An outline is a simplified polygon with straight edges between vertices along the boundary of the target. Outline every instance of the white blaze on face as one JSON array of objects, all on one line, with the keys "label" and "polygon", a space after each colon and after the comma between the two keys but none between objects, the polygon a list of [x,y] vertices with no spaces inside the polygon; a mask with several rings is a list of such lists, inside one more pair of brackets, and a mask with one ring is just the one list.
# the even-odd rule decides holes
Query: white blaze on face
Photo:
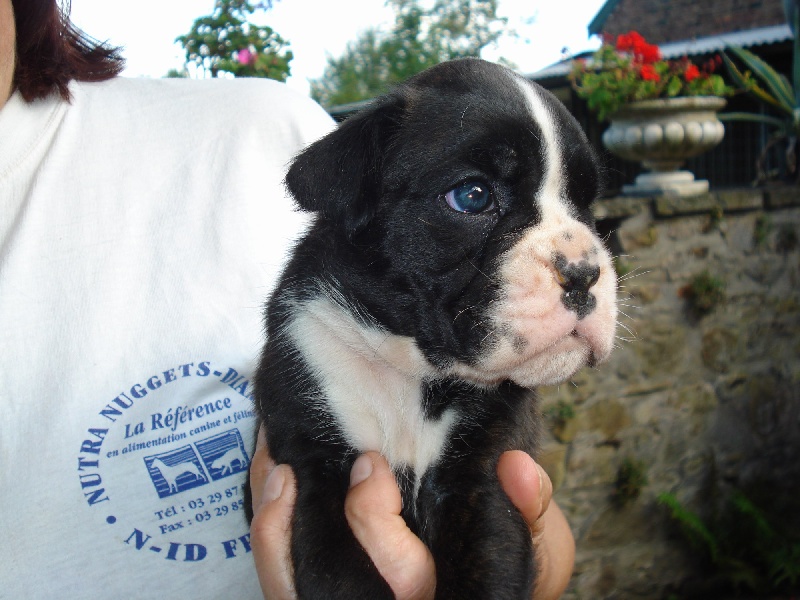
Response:
[{"label": "white blaze on face", "polygon": [[[493,332],[487,340],[489,348],[474,366],[456,365],[454,372],[470,379],[491,383],[508,378],[525,387],[556,383],[568,378],[584,365],[600,362],[610,354],[613,344],[616,321],[616,275],[608,252],[593,231],[574,217],[568,199],[564,197],[567,188],[564,176],[563,153],[571,150],[561,146],[558,129],[548,105],[526,81],[517,79],[538,128],[544,163],[542,182],[535,198],[531,198],[539,210],[540,220],[500,260],[501,294],[491,313]],[[562,279],[553,263],[558,255],[573,264],[585,264],[599,267],[600,277],[589,291],[596,298],[596,307],[582,319],[562,301]]]}]

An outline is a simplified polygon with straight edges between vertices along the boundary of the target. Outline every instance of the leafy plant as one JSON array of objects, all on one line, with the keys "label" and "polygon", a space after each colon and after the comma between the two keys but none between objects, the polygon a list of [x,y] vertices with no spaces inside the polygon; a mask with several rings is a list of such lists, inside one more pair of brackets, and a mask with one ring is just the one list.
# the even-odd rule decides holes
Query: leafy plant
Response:
[{"label": "leafy plant", "polygon": [[658,502],[669,510],[671,519],[678,524],[684,537],[692,549],[712,570],[708,578],[708,587],[716,586],[737,591],[745,589],[759,594],[797,591],[800,584],[800,540],[794,539],[783,530],[774,526],[768,515],[741,492],[736,490],[727,499],[720,510],[708,519],[704,519],[681,504],[674,494],[666,493],[659,495]]},{"label": "leafy plant", "polygon": [[766,245],[769,234],[772,226],[769,217],[763,214],[758,216],[755,222],[753,234],[753,242],[756,248],[760,248]]},{"label": "leafy plant", "polygon": [[717,205],[710,210],[708,222],[702,230],[706,233],[713,231],[720,230],[725,218],[723,207]]},{"label": "leafy plant", "polygon": [[479,56],[482,49],[496,42],[501,35],[507,34],[507,18],[497,15],[498,0],[436,0],[430,3],[418,0],[387,0],[387,4],[395,11],[395,22],[388,32],[371,27],[350,44],[340,58],[329,58],[322,78],[311,81],[311,96],[325,106],[334,106],[372,98],[386,91],[392,86],[434,65],[447,60],[471,56]]},{"label": "leafy plant", "polygon": [[599,120],[604,120],[625,104],[643,100],[684,96],[727,96],[733,92],[720,75],[712,73],[722,60],[712,60],[699,67],[687,58],[676,60],[664,60],[657,46],[649,44],[638,32],[632,31],[613,40],[608,38],[589,60],[575,60],[569,77],[578,96],[585,99],[590,109],[597,112]]},{"label": "leafy plant", "polygon": [[193,70],[206,76],[217,77],[222,73],[240,77],[260,77],[285,81],[290,72],[289,64],[293,57],[292,52],[287,49],[288,43],[269,27],[255,25],[247,21],[256,10],[263,10],[271,6],[271,2],[255,4],[247,0],[216,0],[212,14],[195,20],[189,33],[175,39],[185,48],[187,71]]},{"label": "leafy plant", "polygon": [[[766,157],[771,148],[780,143],[786,143],[785,157],[787,173],[797,181],[800,176],[797,161],[797,141],[800,130],[800,39],[797,34],[800,27],[800,2],[796,0],[785,0],[784,7],[787,19],[794,34],[793,51],[793,81],[791,82],[767,63],[753,53],[741,47],[729,46],[723,56],[728,71],[735,85],[748,91],[775,114],[762,114],[742,112],[725,113],[720,118],[731,121],[747,121],[761,123],[773,129],[773,135],[763,150],[758,162],[758,170],[762,179],[766,179],[765,168]],[[743,64],[746,70],[741,70],[729,54]]]},{"label": "leafy plant", "polygon": [[544,415],[551,427],[554,436],[563,443],[570,441],[576,432],[573,421],[577,415],[573,404],[564,400],[559,400],[557,403],[549,406],[544,410]]},{"label": "leafy plant", "polygon": [[546,417],[553,422],[563,424],[567,421],[575,417],[575,410],[572,404],[564,400],[560,400],[555,404],[551,405],[546,408],[544,412]]},{"label": "leafy plant", "polygon": [[648,478],[646,470],[646,466],[644,462],[630,458],[625,458],[622,462],[618,470],[614,486],[614,501],[617,506],[623,506],[636,499],[648,482]]},{"label": "leafy plant", "polygon": [[725,291],[726,285],[723,279],[711,275],[707,270],[694,276],[687,285],[680,290],[680,295],[686,299],[692,311],[698,316],[706,315],[712,311],[725,300]]}]

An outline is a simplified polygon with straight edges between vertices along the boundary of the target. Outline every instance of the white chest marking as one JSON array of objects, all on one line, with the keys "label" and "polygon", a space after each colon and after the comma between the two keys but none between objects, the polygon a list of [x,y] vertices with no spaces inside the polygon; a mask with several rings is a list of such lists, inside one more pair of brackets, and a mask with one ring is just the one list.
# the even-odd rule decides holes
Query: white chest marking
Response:
[{"label": "white chest marking", "polygon": [[457,419],[456,411],[448,408],[439,420],[426,420],[422,406],[422,381],[435,375],[433,368],[425,359],[412,339],[389,334],[376,328],[365,327],[333,301],[324,295],[298,306],[297,315],[289,326],[288,331],[321,385],[327,402],[326,409],[331,413],[350,444],[360,451],[378,451],[386,457],[393,469],[408,467],[413,469],[418,483],[423,474],[444,453],[450,429]]}]

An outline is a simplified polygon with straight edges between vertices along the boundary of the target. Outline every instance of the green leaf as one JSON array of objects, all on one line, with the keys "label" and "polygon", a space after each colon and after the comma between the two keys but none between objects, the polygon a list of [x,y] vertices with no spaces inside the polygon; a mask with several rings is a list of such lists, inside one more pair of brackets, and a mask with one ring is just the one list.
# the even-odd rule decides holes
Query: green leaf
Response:
[{"label": "green leaf", "polygon": [[683,84],[678,76],[674,76],[669,79],[666,89],[667,96],[674,97],[680,94]]},{"label": "green leaf", "polygon": [[718,114],[718,118],[722,121],[756,122],[765,124],[784,131],[787,127],[787,123],[785,120],[775,117],[755,113],[737,112],[727,112]]},{"label": "green leaf", "polygon": [[795,98],[794,91],[786,78],[777,73],[774,69],[759,57],[749,51],[739,47],[729,45],[728,49],[742,61],[764,84],[774,99],[771,103],[791,115],[794,107]]},{"label": "green leaf", "polygon": [[663,493],[658,496],[658,503],[664,505],[670,510],[672,519],[679,523],[684,533],[691,542],[696,544],[700,542],[705,545],[712,562],[717,562],[719,555],[719,546],[715,537],[696,514],[687,509],[679,502],[674,494],[667,493]]}]

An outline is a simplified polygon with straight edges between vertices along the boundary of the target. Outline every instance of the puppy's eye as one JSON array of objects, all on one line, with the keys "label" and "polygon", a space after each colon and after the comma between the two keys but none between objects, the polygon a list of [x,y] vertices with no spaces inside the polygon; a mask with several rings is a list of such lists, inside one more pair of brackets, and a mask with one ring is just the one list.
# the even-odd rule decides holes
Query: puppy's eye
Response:
[{"label": "puppy's eye", "polygon": [[446,203],[453,209],[459,212],[474,214],[484,212],[494,207],[494,202],[487,185],[480,182],[472,181],[468,181],[447,192],[444,196]]}]

